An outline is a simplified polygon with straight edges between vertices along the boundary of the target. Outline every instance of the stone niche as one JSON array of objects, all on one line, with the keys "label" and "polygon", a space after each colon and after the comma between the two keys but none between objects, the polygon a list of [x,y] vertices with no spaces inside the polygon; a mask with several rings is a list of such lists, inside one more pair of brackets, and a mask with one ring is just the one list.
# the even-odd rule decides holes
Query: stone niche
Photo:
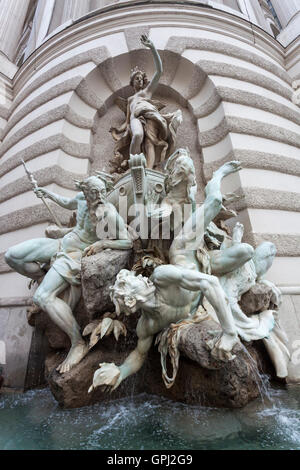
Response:
[{"label": "stone niche", "polygon": [[[202,152],[198,140],[198,133],[196,120],[188,108],[184,99],[176,99],[167,87],[161,86],[158,89],[159,93],[154,96],[154,99],[159,101],[166,105],[162,112],[173,112],[180,108],[182,112],[183,120],[177,131],[176,148],[188,147],[195,166],[198,187],[197,196],[199,201],[203,200],[203,190],[205,185],[203,177],[203,161]],[[91,171],[110,171],[109,161],[113,159],[114,151],[114,141],[109,132],[110,126],[120,126],[124,121],[124,113],[114,102],[117,96],[113,96],[109,101],[110,104],[105,111],[95,117],[93,129],[92,154],[92,160]],[[129,87],[117,94],[128,96],[132,95],[132,91]]]}]

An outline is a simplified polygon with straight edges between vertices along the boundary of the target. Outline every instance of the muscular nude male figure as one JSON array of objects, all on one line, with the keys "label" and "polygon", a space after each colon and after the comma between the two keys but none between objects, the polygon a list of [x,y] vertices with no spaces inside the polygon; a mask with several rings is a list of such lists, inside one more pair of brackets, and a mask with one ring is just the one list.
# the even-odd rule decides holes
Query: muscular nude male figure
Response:
[{"label": "muscular nude male figure", "polygon": [[221,359],[230,359],[232,349],[239,341],[237,332],[229,303],[217,277],[200,272],[195,248],[202,245],[205,231],[211,221],[216,217],[222,207],[221,181],[225,176],[240,170],[240,162],[229,162],[216,171],[212,179],[206,186],[206,198],[204,204],[194,212],[186,223],[183,237],[179,236],[174,239],[169,252],[170,264],[156,267],[150,279],[126,270],[120,272],[112,289],[112,299],[116,307],[116,313],[124,312],[130,314],[140,310],[141,315],[137,325],[137,331],[138,341],[137,346],[121,366],[105,363],[95,372],[93,383],[89,391],[99,386],[104,386],[114,389],[127,377],[137,372],[141,367],[151,346],[154,335],[169,325],[192,315],[198,307],[201,295],[204,295],[215,309],[223,331],[221,337],[216,340],[214,346],[214,354]]},{"label": "muscular nude male figure", "polygon": [[[48,313],[53,322],[67,334],[71,341],[71,348],[66,358],[57,369],[62,374],[81,361],[88,351],[88,347],[81,335],[80,328],[72,312],[81,296],[81,282],[80,277],[82,256],[96,253],[106,248],[121,249],[129,249],[132,245],[123,220],[119,215],[115,207],[106,200],[106,183],[96,176],[92,176],[76,185],[81,191],[73,198],[62,197],[42,188],[37,188],[35,191],[38,197],[47,197],[62,207],[71,210],[77,210],[77,223],[73,230],[61,239],[39,238],[26,241],[9,249],[5,256],[7,264],[21,274],[34,280],[42,280],[34,295],[34,303]],[[96,231],[98,221],[104,218],[107,222],[108,227],[116,228],[115,234],[109,234],[105,240],[99,240]],[[58,297],[70,287],[67,301]],[[46,275],[41,265],[46,264],[52,264]]]}]

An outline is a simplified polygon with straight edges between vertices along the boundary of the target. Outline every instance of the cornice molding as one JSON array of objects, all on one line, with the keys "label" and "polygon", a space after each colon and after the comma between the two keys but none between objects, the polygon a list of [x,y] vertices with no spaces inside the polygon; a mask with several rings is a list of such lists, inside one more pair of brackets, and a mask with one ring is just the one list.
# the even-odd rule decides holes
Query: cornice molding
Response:
[{"label": "cornice molding", "polygon": [[[15,75],[14,84],[21,88],[30,77],[33,69],[38,70],[56,56],[88,42],[109,34],[121,32],[128,28],[137,27],[137,25],[145,25],[145,27],[183,27],[197,29],[202,29],[206,31],[220,32],[222,34],[252,45],[255,37],[256,42],[255,46],[263,52],[270,54],[271,58],[284,64],[284,48],[271,36],[260,28],[237,16],[205,6],[198,6],[190,2],[146,2],[140,1],[130,5],[117,5],[113,8],[104,9],[86,16],[77,21],[48,39],[29,57]],[[177,15],[179,7],[181,15]]]}]

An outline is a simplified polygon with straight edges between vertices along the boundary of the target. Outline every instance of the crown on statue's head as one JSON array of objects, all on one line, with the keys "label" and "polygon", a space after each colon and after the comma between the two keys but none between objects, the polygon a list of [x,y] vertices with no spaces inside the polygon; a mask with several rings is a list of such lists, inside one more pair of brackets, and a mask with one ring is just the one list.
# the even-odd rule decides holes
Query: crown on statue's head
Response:
[{"label": "crown on statue's head", "polygon": [[133,86],[133,81],[135,76],[139,73],[142,75],[144,83],[144,85],[145,87],[148,83],[147,74],[137,66],[135,66],[135,67],[131,69],[130,78],[130,85]]},{"label": "crown on statue's head", "polygon": [[130,76],[130,78],[134,77],[137,73],[139,73],[143,74],[145,72],[143,71],[137,66],[135,66],[135,67],[131,69]]}]

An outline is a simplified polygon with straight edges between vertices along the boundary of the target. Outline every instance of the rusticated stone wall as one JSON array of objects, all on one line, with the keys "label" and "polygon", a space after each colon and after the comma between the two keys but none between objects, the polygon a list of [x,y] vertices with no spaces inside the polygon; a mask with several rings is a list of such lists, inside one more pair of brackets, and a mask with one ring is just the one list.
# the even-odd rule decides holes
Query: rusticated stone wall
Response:
[{"label": "rusticated stone wall", "polygon": [[[300,77],[299,45],[297,40],[286,48],[261,29],[252,25],[240,16],[189,3],[173,6],[168,2],[145,2],[136,9],[133,1],[120,9],[109,9],[76,22],[47,39],[18,70],[4,55],[1,59],[7,76],[0,78],[4,88],[4,100],[0,107],[0,122],[2,144],[0,149],[0,296],[7,306],[11,300],[24,307],[24,299],[31,296],[26,279],[11,271],[3,260],[3,254],[12,245],[31,238],[43,236],[50,216],[32,192],[19,159],[23,157],[41,185],[64,195],[74,195],[73,178],[82,178],[101,164],[101,123],[118,115],[112,106],[117,95],[129,93],[128,82],[131,67],[138,64],[150,74],[154,71],[150,52],[140,46],[139,35],[146,32],[155,43],[163,59],[164,73],[158,93],[160,97],[183,108],[186,118],[179,144],[183,145],[184,126],[188,125],[187,132],[197,170],[200,190],[218,166],[231,159],[240,159],[244,168],[240,174],[230,177],[224,186],[223,191],[238,191],[243,197],[239,203],[240,219],[245,225],[248,241],[256,245],[263,240],[274,241],[279,253],[268,277],[296,298],[300,293],[299,267],[300,263],[300,110],[292,101],[292,81]],[[113,143],[108,133],[103,160],[107,161],[109,149],[113,149]],[[56,207],[55,211],[64,223],[68,220],[69,212]],[[289,308],[286,303],[281,315],[289,316]],[[293,342],[300,334],[300,324],[294,333]],[[1,337],[7,340],[9,332],[4,330]],[[32,333],[28,330],[29,345]],[[297,305],[295,315],[300,318]],[[24,358],[23,369],[28,366]]]}]

